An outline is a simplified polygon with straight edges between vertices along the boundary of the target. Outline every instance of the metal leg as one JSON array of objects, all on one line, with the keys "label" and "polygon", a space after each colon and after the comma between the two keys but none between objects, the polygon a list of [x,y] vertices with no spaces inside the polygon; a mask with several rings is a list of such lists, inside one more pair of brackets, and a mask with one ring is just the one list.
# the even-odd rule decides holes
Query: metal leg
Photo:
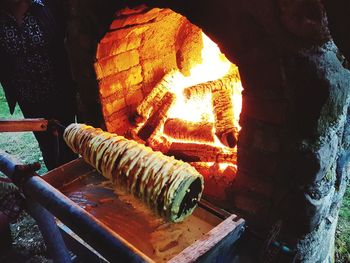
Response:
[{"label": "metal leg", "polygon": [[50,213],[44,208],[39,204],[30,198],[31,197],[26,196],[26,200],[27,210],[31,216],[35,219],[41,232],[47,247],[50,256],[55,263],[71,263],[71,258],[69,253],[64,242],[55,220],[51,213]]},{"label": "metal leg", "polygon": [[1,171],[10,178],[17,183],[17,186],[22,187],[22,189],[26,195],[26,202],[28,211],[36,221],[42,234],[50,254],[52,258],[55,263],[70,263],[71,259],[68,251],[52,214],[48,212],[45,208],[35,201],[26,193],[25,188],[26,183],[34,172],[36,165],[30,165],[26,166],[21,164],[21,162],[17,160],[8,154],[0,150],[0,171]]}]

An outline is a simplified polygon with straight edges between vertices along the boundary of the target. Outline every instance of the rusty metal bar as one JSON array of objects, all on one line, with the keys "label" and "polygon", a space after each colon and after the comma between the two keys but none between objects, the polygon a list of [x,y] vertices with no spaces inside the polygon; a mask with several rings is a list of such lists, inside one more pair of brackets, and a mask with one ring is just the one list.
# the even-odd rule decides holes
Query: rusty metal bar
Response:
[{"label": "rusty metal bar", "polygon": [[38,118],[36,119],[16,119],[12,120],[4,119],[0,119],[0,132],[15,132],[34,131],[46,131],[48,126],[48,121],[44,119]]},{"label": "rusty metal bar", "polygon": [[[50,255],[55,263],[71,263],[71,258],[69,253],[54,219],[53,215],[50,213],[36,201],[26,196],[26,206],[27,210],[31,216],[35,219],[38,225],[47,246]],[[0,171],[7,175],[11,179],[18,182],[23,182],[22,180],[18,180],[16,173],[17,167],[24,167],[21,162],[14,158],[10,155],[0,150]],[[28,171],[35,169],[36,165],[27,166]]]},{"label": "rusty metal bar", "polygon": [[105,225],[76,204],[67,197],[34,173],[35,172],[19,181],[16,177],[16,167],[21,165],[10,160],[9,155],[0,150],[0,171],[6,174],[9,178],[16,178],[15,181],[22,182],[20,186],[25,194],[38,202],[67,226],[87,243],[97,251],[105,258],[111,262],[151,262],[153,261]]}]

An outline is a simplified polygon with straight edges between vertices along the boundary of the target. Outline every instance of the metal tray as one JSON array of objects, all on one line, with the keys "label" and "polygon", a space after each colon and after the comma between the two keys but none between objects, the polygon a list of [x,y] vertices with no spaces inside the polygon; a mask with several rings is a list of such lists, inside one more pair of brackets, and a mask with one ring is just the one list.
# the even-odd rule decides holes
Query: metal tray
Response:
[{"label": "metal tray", "polygon": [[244,229],[244,220],[212,205],[203,199],[192,215],[180,223],[168,223],[147,208],[144,204],[129,194],[120,189],[116,189],[113,185],[95,170],[80,158],[43,175],[43,179],[60,191],[78,205],[83,208],[94,218],[109,227],[111,231],[122,237],[123,241],[146,256],[144,261],[167,262],[192,262],[197,261],[214,262],[219,261],[223,262],[223,258],[231,256],[232,246],[242,233]]}]

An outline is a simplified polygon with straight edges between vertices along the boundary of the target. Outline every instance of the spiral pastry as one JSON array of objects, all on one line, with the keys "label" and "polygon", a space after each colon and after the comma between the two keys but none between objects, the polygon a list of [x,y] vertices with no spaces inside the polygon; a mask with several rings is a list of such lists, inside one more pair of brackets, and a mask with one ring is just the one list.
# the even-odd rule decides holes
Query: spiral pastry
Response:
[{"label": "spiral pastry", "polygon": [[68,126],[64,133],[64,138],[68,146],[76,153],[80,154],[84,160],[98,170],[102,175],[111,180],[119,187],[122,187],[147,204],[149,207],[168,220],[174,222],[180,222],[192,213],[201,197],[203,189],[203,177],[189,164],[164,155],[159,152],[155,152],[150,148],[136,142],[117,135],[106,132],[88,125],[75,123]]}]

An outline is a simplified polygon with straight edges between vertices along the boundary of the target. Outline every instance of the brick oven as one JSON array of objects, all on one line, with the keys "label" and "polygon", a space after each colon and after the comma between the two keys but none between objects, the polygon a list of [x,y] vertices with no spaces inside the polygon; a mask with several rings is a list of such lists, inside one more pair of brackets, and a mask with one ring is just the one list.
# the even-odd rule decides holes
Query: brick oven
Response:
[{"label": "brick oven", "polygon": [[[122,4],[103,6],[89,0],[87,4],[72,3],[74,14],[70,26],[70,32],[80,32],[77,42],[72,33],[68,39],[74,74],[82,93],[88,93],[86,86],[98,93],[96,101],[100,103],[105,127],[108,131],[129,137],[164,153],[189,162],[205,177],[205,194],[224,208],[244,215],[252,228],[264,233],[278,222],[282,227],[280,239],[298,252],[299,260],[305,262],[324,262],[331,258],[340,201],[344,193],[348,176],[349,128],[348,116],[350,77],[348,70],[343,67],[344,59],[333,42],[328,27],[325,7],[319,0],[288,1],[223,1],[182,3],[178,1],[151,1],[146,6],[126,7]],[[208,45],[215,49],[217,59],[227,67],[221,73],[211,75],[220,67],[209,58],[209,71],[199,69],[199,78],[189,80],[197,66],[207,63],[204,53]]]},{"label": "brick oven", "polygon": [[97,49],[95,67],[104,119],[108,131],[122,135],[148,145],[153,149],[190,163],[201,172],[206,179],[206,193],[221,200],[226,200],[225,190],[236,174],[237,170],[237,138],[240,127],[238,122],[242,103],[242,88],[237,66],[228,61],[216,45],[198,28],[181,15],[169,9],[149,8],[144,6],[136,9],[123,9],[118,12],[107,33],[98,44]]}]

